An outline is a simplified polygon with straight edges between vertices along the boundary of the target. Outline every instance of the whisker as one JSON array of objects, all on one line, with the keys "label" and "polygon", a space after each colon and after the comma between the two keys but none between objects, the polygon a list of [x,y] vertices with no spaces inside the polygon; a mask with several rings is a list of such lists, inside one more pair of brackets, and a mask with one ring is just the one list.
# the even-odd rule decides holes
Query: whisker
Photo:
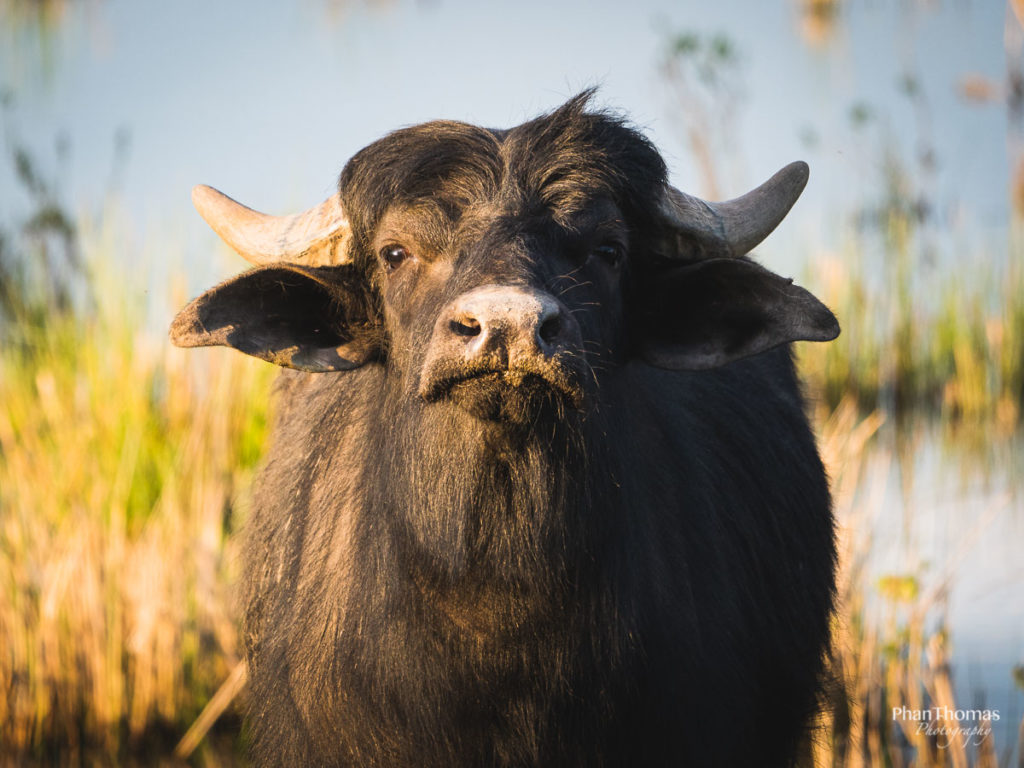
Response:
[{"label": "whisker", "polygon": [[583,287],[589,287],[593,286],[593,283],[589,281],[583,282],[576,282],[559,292],[558,296],[560,297],[563,296],[573,289]]}]

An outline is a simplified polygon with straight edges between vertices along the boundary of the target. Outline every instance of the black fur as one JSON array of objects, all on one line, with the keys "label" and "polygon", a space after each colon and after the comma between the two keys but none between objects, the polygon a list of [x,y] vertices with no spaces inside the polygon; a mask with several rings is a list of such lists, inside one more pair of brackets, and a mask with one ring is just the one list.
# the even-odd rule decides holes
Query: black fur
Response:
[{"label": "black fur", "polygon": [[[384,345],[367,365],[339,373],[284,372],[280,381],[277,426],[248,529],[244,581],[252,754],[259,765],[392,766],[780,766],[790,764],[815,703],[833,598],[834,542],[828,489],[786,346],[708,371],[661,371],[636,358],[635,339],[643,336],[645,291],[658,279],[654,203],[665,177],[664,163],[646,140],[614,117],[585,110],[586,94],[552,114],[505,132],[441,122],[399,131],[361,151],[344,169],[340,190],[354,229],[353,261],[370,289],[363,325],[377,325]],[[582,328],[581,408],[535,381],[536,392],[513,390],[498,377],[470,383],[510,406],[485,418],[444,397],[427,403],[415,393],[435,319],[452,298],[487,282],[534,286],[560,297]],[[419,260],[389,272],[377,256],[383,225],[412,234]],[[628,243],[625,264],[596,263],[594,227],[612,227]]]}]

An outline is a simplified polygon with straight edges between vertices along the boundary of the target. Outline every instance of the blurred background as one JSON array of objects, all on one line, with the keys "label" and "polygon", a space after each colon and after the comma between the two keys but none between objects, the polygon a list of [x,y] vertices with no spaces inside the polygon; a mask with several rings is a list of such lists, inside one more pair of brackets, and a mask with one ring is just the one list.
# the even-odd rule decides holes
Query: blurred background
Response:
[{"label": "blurred background", "polygon": [[[238,568],[236,539],[266,439],[274,367],[222,349],[186,351],[170,348],[165,335],[175,308],[246,265],[218,242],[190,207],[190,186],[206,182],[263,211],[285,213],[309,207],[330,194],[347,157],[390,130],[436,117],[502,127],[517,124],[596,84],[599,104],[625,113],[662,149],[676,186],[709,199],[734,198],[796,158],[811,163],[811,183],[786,222],[758,251],[762,264],[802,281],[835,310],[844,333],[829,345],[799,345],[800,362],[834,489],[843,558],[832,670],[838,684],[824,704],[805,757],[816,766],[1020,766],[1024,708],[1024,55],[1024,4],[1018,0],[636,0],[632,1],[300,0],[294,3],[107,0],[0,0],[0,765],[242,765],[241,705],[246,694],[232,590]],[[927,736],[891,711],[936,706],[997,711],[973,739]]]}]

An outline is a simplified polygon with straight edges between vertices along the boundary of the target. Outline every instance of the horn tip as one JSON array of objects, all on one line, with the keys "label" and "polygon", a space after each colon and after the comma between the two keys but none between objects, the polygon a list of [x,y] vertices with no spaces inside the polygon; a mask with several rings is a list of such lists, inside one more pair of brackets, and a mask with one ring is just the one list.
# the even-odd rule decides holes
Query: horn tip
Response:
[{"label": "horn tip", "polygon": [[808,164],[802,160],[798,160],[787,165],[783,170],[788,182],[792,185],[793,188],[802,191],[808,182],[810,170]]},{"label": "horn tip", "polygon": [[191,191],[191,200],[196,209],[201,213],[209,208],[210,205],[216,201],[223,198],[223,194],[208,185],[201,184],[193,187]]}]

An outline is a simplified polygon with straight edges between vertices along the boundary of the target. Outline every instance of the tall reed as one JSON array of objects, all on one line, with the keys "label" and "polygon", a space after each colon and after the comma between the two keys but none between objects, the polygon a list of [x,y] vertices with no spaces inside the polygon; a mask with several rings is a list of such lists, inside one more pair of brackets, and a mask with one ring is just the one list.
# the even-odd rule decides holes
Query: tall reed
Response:
[{"label": "tall reed", "polygon": [[908,556],[905,570],[876,577],[868,565],[877,546],[876,532],[893,528],[893,523],[879,527],[879,518],[893,511],[886,506],[886,487],[892,456],[875,439],[886,419],[880,410],[861,418],[855,396],[849,395],[833,410],[820,413],[822,455],[831,476],[837,517],[840,563],[837,588],[838,604],[833,626],[829,685],[805,764],[821,768],[872,768],[912,766],[919,768],[995,768],[999,765],[991,720],[964,721],[963,728],[980,727],[980,733],[969,739],[924,729],[911,717],[893,716],[893,708],[920,712],[935,707],[950,711],[964,708],[954,695],[953,670],[950,657],[950,631],[946,621],[948,593],[958,577],[957,567],[984,531],[1006,507],[1005,502],[995,502],[962,540],[958,549],[930,580],[923,579]]},{"label": "tall reed", "polygon": [[92,312],[56,313],[41,323],[30,317],[13,318],[0,354],[0,761],[124,764],[152,753],[166,753],[218,686],[239,655],[230,591],[236,567],[232,528],[266,435],[270,367],[239,355],[186,354],[145,328],[144,306],[124,299],[128,285],[108,266],[93,276],[101,300]]}]

